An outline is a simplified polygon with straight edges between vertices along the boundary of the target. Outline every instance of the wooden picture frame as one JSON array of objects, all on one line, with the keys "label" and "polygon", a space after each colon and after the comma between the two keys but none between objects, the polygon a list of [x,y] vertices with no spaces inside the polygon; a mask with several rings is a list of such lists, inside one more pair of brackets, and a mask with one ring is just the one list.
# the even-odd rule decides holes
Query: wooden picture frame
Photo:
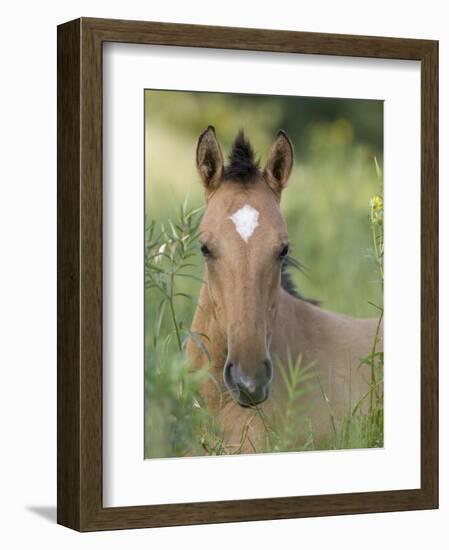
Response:
[{"label": "wooden picture frame", "polygon": [[[438,504],[438,139],[438,42],[427,40],[371,37],[114,20],[82,18],[58,26],[58,386],[58,523],[82,531],[276,519],[437,508]],[[102,46],[104,42],[117,42],[340,56],[413,60],[421,61],[421,415],[421,488],[417,489],[228,501],[105,508],[102,502]]]}]

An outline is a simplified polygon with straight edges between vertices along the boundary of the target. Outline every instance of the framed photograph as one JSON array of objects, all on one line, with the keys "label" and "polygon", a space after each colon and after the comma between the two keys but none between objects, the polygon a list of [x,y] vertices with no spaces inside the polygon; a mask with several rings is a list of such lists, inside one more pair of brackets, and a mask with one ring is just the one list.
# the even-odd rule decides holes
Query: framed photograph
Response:
[{"label": "framed photograph", "polygon": [[434,41],[82,18],[58,26],[58,523],[82,531],[273,519],[437,508],[438,504],[438,43]]}]

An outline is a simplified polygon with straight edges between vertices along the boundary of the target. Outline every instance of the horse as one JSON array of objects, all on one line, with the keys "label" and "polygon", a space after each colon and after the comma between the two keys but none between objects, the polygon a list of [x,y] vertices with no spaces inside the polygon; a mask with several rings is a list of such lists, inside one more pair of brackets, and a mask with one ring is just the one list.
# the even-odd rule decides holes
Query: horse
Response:
[{"label": "horse", "polygon": [[259,453],[267,426],[263,418],[275,408],[282,415],[282,405],[286,402],[288,390],[282,366],[300,361],[301,365],[312,367],[314,382],[300,400],[299,408],[289,412],[289,418],[303,414],[304,406],[315,437],[327,438],[352,406],[370,392],[369,368],[360,361],[374,350],[382,349],[382,327],[377,319],[358,319],[323,309],[318,302],[306,299],[297,292],[287,274],[290,252],[288,231],[280,209],[281,195],[287,184],[293,168],[294,154],[292,143],[284,131],[279,131],[268,153],[265,167],[261,169],[251,145],[242,130],[237,134],[226,166],[214,127],[210,126],[199,135],[196,151],[196,165],[205,192],[205,210],[200,226],[199,246],[204,260],[204,276],[191,328],[202,340],[201,346],[192,338],[187,345],[188,358],[193,368],[207,368],[211,374],[200,389],[206,407],[218,420],[223,446],[228,452]]}]

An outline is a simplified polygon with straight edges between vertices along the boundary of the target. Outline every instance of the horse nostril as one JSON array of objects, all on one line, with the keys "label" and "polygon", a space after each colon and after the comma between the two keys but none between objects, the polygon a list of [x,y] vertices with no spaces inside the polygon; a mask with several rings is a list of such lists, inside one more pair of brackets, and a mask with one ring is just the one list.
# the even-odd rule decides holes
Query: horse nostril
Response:
[{"label": "horse nostril", "polygon": [[268,359],[262,362],[259,367],[258,372],[253,375],[248,374],[244,372],[238,363],[236,364],[230,361],[225,364],[223,371],[224,382],[226,386],[236,398],[241,406],[251,406],[262,402],[266,400],[269,394],[269,385],[272,379],[273,371],[271,361]]},{"label": "horse nostril", "polygon": [[233,368],[233,362],[229,362],[225,364],[223,375],[226,386],[230,389],[235,388],[236,384],[233,380],[231,371]]},{"label": "horse nostril", "polygon": [[272,382],[271,381],[273,377],[273,368],[271,360],[267,359],[264,361],[265,371],[265,372],[268,382]]}]

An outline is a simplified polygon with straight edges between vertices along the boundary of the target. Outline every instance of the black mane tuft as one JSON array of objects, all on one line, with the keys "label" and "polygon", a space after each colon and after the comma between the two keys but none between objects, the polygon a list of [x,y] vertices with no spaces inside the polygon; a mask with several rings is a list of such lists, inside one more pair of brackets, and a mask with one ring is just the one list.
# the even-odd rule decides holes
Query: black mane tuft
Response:
[{"label": "black mane tuft", "polygon": [[281,285],[283,289],[291,295],[299,299],[302,296],[298,292],[295,284],[293,281],[291,274],[287,271],[287,267],[283,265],[281,273]]},{"label": "black mane tuft", "polygon": [[259,174],[259,162],[255,158],[253,148],[245,136],[243,130],[240,130],[236,137],[230,153],[228,165],[224,169],[224,178],[231,180],[236,180],[243,183],[247,183]]},{"label": "black mane tuft", "polygon": [[322,305],[320,301],[315,299],[309,299],[305,297],[299,293],[288,270],[289,267],[293,267],[299,269],[301,272],[302,270],[301,264],[290,256],[288,256],[282,266],[281,275],[281,287],[288,293],[296,298],[312,304],[318,306]]}]

